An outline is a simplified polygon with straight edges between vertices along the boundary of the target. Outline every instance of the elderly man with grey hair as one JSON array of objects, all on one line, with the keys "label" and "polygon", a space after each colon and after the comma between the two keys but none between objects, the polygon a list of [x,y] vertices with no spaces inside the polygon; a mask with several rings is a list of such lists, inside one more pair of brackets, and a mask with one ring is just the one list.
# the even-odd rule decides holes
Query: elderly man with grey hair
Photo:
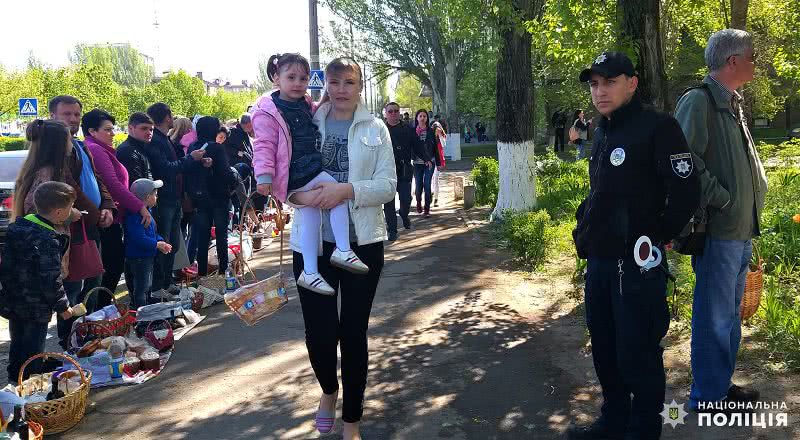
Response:
[{"label": "elderly man with grey hair", "polygon": [[741,30],[725,29],[712,34],[705,50],[705,60],[710,72],[701,85],[690,89],[679,99],[675,115],[696,158],[694,162],[701,181],[701,204],[705,209],[707,223],[704,247],[692,256],[692,263],[696,276],[693,304],[691,354],[693,382],[690,395],[690,407],[701,412],[715,412],[720,406],[758,400],[759,392],[734,385],[732,381],[741,335],[740,305],[743,297],[745,279],[752,253],[752,238],[760,234],[759,222],[767,188],[766,176],[743,112],[743,98],[737,90],[754,78],[756,55],[751,34]]}]

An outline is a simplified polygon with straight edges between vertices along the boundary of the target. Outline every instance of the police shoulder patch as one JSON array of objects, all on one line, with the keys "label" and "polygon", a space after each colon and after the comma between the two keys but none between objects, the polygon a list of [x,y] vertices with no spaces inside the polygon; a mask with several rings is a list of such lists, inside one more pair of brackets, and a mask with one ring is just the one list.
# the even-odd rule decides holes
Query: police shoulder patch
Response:
[{"label": "police shoulder patch", "polygon": [[693,168],[692,153],[680,153],[682,154],[670,155],[670,159],[671,165],[673,172],[678,176],[682,178],[688,178],[692,174]]}]

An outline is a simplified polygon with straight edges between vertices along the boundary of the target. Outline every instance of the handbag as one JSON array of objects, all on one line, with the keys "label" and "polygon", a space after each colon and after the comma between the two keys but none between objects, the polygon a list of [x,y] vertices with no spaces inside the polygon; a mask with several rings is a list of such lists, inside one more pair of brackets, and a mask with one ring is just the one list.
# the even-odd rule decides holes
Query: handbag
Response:
[{"label": "handbag", "polygon": [[568,135],[569,135],[569,141],[570,143],[574,143],[579,137],[579,133],[575,125],[574,125],[570,127]]},{"label": "handbag", "polygon": [[94,240],[89,240],[86,232],[85,221],[81,219],[81,228],[84,240],[83,243],[71,245],[69,251],[69,273],[65,280],[68,281],[79,281],[94,278],[102,274],[104,270],[99,250],[97,244]]}]

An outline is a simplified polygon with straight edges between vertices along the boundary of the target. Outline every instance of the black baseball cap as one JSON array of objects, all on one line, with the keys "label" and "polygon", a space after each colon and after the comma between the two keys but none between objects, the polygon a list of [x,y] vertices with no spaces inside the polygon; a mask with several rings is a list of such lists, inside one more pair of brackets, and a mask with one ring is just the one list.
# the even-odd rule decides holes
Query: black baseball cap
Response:
[{"label": "black baseball cap", "polygon": [[584,69],[580,74],[578,79],[582,82],[588,82],[594,72],[605,78],[612,78],[624,74],[628,76],[635,76],[635,71],[634,66],[630,58],[623,53],[611,51],[606,51],[601,54],[595,59],[590,68]]}]

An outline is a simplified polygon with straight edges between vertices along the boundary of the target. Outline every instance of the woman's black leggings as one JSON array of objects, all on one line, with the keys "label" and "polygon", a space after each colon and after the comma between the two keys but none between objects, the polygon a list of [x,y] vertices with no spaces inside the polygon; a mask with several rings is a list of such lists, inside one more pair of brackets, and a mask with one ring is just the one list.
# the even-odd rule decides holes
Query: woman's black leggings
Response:
[{"label": "woman's black leggings", "polygon": [[[330,257],[335,247],[333,243],[323,242],[323,255],[319,260],[319,272],[325,279],[341,296],[341,315],[337,309],[337,296],[326,296],[298,287],[306,333],[306,343],[312,367],[324,393],[332,394],[339,389],[337,374],[337,345],[341,343],[341,360],[343,395],[342,418],[344,422],[353,423],[360,421],[363,411],[363,401],[366,384],[368,361],[367,328],[372,305],[384,263],[384,251],[383,242],[360,246],[352,243],[352,249],[371,270],[366,274],[359,276],[331,266]],[[304,266],[302,254],[295,252],[293,256],[294,275],[297,280]]]}]

